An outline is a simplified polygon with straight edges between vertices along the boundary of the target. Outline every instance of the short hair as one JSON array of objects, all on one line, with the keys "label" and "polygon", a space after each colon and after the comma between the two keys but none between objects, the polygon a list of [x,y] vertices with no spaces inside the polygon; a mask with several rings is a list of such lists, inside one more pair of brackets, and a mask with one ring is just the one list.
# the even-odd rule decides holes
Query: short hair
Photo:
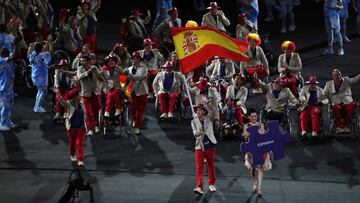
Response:
[{"label": "short hair", "polygon": [[257,113],[256,109],[252,107],[250,109],[249,107],[248,114],[251,115],[253,113]]},{"label": "short hair", "polygon": [[89,55],[87,54],[82,54],[81,53],[80,58],[84,58],[88,61],[92,60],[91,59]]}]

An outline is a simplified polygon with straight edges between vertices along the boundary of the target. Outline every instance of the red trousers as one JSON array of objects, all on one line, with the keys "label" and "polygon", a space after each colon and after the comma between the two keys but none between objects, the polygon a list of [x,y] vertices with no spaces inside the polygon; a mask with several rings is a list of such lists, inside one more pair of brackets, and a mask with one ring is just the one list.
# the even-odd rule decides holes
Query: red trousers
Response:
[{"label": "red trousers", "polygon": [[148,95],[145,95],[137,96],[133,93],[131,96],[131,109],[133,117],[133,118],[135,122],[134,128],[140,128],[141,126],[141,122],[142,122],[148,100]]},{"label": "red trousers", "polygon": [[308,105],[304,110],[300,112],[300,125],[301,131],[308,131],[308,125],[309,121],[311,121],[312,131],[319,132],[320,130],[320,121],[321,109],[315,105]]},{"label": "red trousers", "polygon": [[[63,112],[63,108],[61,104],[60,103],[58,96],[56,95],[55,99],[56,109],[56,113],[61,113]],[[60,93],[63,98],[64,98],[64,97],[67,92],[68,91],[60,90]]]},{"label": "red trousers", "polygon": [[173,113],[175,109],[176,104],[179,93],[175,92],[176,93],[167,94],[169,93],[162,93],[158,95],[160,106],[160,110],[162,113],[166,113],[170,112]]},{"label": "red trousers", "polygon": [[[336,126],[341,128],[348,127],[349,127],[356,104],[354,101],[348,104],[334,104],[332,105],[332,109],[333,109],[336,122]],[[342,115],[342,110],[344,113],[344,115]]]},{"label": "red trousers", "polygon": [[106,103],[105,112],[109,112],[110,113],[114,108],[116,109],[120,109],[122,108],[121,103],[122,97],[122,93],[120,89],[116,88],[112,88],[107,95],[107,99]]},{"label": "red trousers", "polygon": [[267,75],[266,69],[261,65],[257,65],[259,66],[253,67],[245,68],[246,73],[250,75],[252,78],[252,82],[251,87],[254,88],[259,88],[259,83],[258,85],[254,77],[255,72],[256,72],[260,80],[263,81]]},{"label": "red trousers", "polygon": [[68,138],[70,153],[71,156],[74,156],[77,149],[77,156],[79,161],[83,161],[84,159],[84,142],[85,132],[85,128],[69,128],[71,129],[67,130],[66,131]]},{"label": "red trousers", "polygon": [[147,81],[149,92],[153,93],[151,92],[153,92],[153,87],[152,85],[155,78],[158,73],[158,70],[149,70],[148,73],[147,77]]},{"label": "red trousers", "polygon": [[235,108],[235,117],[240,126],[243,126],[243,116],[244,114],[242,109],[240,105],[236,105]]},{"label": "red trousers", "polygon": [[92,52],[96,54],[97,56],[97,39],[96,35],[89,35],[88,37],[87,35],[84,41],[84,44],[88,44],[91,51]]},{"label": "red trousers", "polygon": [[285,76],[281,78],[285,81],[286,86],[284,87],[288,87],[292,93],[295,97],[298,97],[298,92],[296,87],[297,79],[296,77],[292,76]]},{"label": "red trousers", "polygon": [[85,112],[87,129],[88,131],[96,129],[95,128],[95,126],[99,126],[99,113],[101,104],[100,97],[97,95],[93,94],[89,97],[87,97],[83,96],[82,98],[85,108]]},{"label": "red trousers", "polygon": [[205,151],[199,150],[195,150],[196,166],[196,186],[201,188],[202,189],[203,189],[203,185],[204,165],[204,159],[206,159],[206,161],[208,172],[208,184],[210,185],[214,185],[216,180],[215,175],[215,167],[214,163],[215,155],[215,150],[213,147],[212,149],[206,150]]}]

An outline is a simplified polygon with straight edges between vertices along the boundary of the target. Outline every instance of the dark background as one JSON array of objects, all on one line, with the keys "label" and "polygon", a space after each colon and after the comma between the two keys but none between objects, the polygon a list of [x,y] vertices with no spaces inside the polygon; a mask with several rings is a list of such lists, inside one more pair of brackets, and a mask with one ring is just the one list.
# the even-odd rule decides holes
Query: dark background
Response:
[{"label": "dark background", "polygon": [[[130,16],[130,11],[135,8],[139,9],[142,13],[146,13],[147,8],[150,10],[154,19],[156,12],[156,0],[133,0],[129,1],[111,0],[103,0],[102,3],[101,8],[98,14],[99,21],[103,23],[110,23],[119,24],[122,18]],[[302,5],[298,7],[294,7],[294,11],[296,19],[296,23],[299,25],[304,24],[312,24],[316,25],[323,22],[323,14],[322,3],[317,3],[313,0],[303,0]],[[201,21],[201,17],[207,10],[196,11],[191,0],[174,0],[173,3],[179,10],[179,17],[185,22],[190,19],[199,22]],[[229,30],[234,31],[236,24],[236,18],[238,14],[239,6],[237,5],[235,0],[226,0],[218,1],[218,4],[232,23]],[[278,21],[271,23],[264,23],[263,21],[265,13],[264,4],[264,0],[259,0],[260,8],[259,27],[261,32],[270,32],[274,27],[279,28],[279,23]],[[64,7],[71,8],[73,13],[76,13],[76,8],[79,3],[77,0],[52,0],[51,2],[57,13],[59,9]],[[352,6],[350,6],[350,15],[354,16],[354,10]],[[208,6],[210,1],[207,1],[205,5]]]}]

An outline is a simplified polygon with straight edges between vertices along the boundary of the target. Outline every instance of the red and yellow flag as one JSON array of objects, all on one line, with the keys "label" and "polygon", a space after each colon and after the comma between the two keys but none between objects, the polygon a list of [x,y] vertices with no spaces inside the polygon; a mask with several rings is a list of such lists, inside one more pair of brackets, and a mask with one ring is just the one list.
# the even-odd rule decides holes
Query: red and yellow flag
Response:
[{"label": "red and yellow flag", "polygon": [[186,73],[190,71],[199,67],[207,61],[215,56],[223,57],[237,62],[242,61],[247,61],[249,60],[245,53],[248,46],[246,42],[241,41],[237,39],[232,38],[224,33],[213,28],[209,26],[202,26],[198,27],[192,27],[172,28],[171,31],[173,36],[173,40],[178,57],[181,68],[181,73]]}]

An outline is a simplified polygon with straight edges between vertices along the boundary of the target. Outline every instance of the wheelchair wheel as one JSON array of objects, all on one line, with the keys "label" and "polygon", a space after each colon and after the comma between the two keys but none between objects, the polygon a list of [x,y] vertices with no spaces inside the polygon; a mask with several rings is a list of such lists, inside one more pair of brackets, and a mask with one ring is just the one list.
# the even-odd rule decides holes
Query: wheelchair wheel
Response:
[{"label": "wheelchair wheel", "polygon": [[18,59],[14,61],[15,77],[16,78],[21,78],[20,80],[16,80],[17,82],[21,81],[21,82],[25,81],[23,77],[23,76],[22,72],[27,68],[27,64],[26,64],[25,60],[21,59]]},{"label": "wheelchair wheel", "polygon": [[133,120],[132,113],[130,107],[130,103],[129,105],[128,101],[123,102],[125,103],[123,114],[124,122],[125,136],[128,136],[132,134],[133,124]]},{"label": "wheelchair wheel", "polygon": [[353,113],[352,126],[352,131],[354,135],[354,137],[358,138],[360,137],[359,132],[360,134],[360,116],[359,109],[359,105],[357,102],[355,109]]},{"label": "wheelchair wheel", "polygon": [[64,51],[62,50],[58,50],[56,51],[52,54],[52,58],[51,63],[52,65],[56,65],[60,63],[59,62],[63,59],[65,59],[69,62],[67,63],[70,63],[70,59],[69,55]]}]

